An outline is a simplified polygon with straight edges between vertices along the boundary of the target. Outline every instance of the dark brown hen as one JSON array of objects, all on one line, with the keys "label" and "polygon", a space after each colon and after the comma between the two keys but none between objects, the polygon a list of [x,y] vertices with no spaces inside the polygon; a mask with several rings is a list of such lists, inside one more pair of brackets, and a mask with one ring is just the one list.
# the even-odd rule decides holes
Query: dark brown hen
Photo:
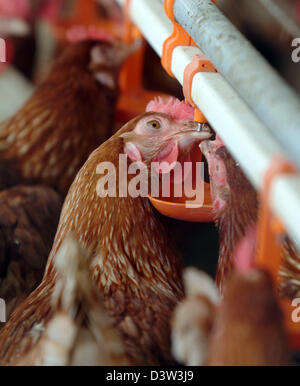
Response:
[{"label": "dark brown hen", "polygon": [[[132,49],[118,42],[83,41],[68,46],[54,64],[50,73],[47,77],[37,88],[34,94],[17,113],[0,125],[0,159],[10,163],[10,167],[17,171],[22,181],[44,183],[58,190],[65,196],[78,171],[92,151],[109,137],[113,133],[115,107],[118,93],[117,77],[123,61]],[[4,181],[0,181],[0,187],[4,188]]]},{"label": "dark brown hen", "polygon": [[92,365],[99,366],[128,365],[129,363],[126,357],[123,342],[113,326],[113,322],[108,316],[103,307],[103,299],[96,286],[90,279],[89,265],[91,256],[79,244],[75,238],[69,235],[64,241],[55,258],[55,265],[57,273],[57,278],[51,300],[52,316],[47,325],[37,325],[36,330],[42,335],[37,344],[25,353],[16,364],[24,366],[73,365]]},{"label": "dark brown hen", "polygon": [[41,281],[47,260],[53,241],[57,227],[60,213],[63,202],[62,198],[54,191],[50,188],[40,186],[34,187],[17,186],[0,192],[0,298],[4,299],[6,303],[6,307],[7,319],[14,308],[33,291]]}]

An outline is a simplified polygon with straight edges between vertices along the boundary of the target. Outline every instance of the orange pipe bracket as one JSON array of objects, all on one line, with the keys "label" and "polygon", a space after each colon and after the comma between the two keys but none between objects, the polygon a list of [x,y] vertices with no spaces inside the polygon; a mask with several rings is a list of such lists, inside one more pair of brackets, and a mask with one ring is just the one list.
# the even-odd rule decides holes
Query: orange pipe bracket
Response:
[{"label": "orange pipe bracket", "polygon": [[184,28],[177,23],[175,21],[174,11],[173,11],[175,0],[165,0],[164,5],[165,11],[167,15],[173,24],[173,31],[169,38],[166,39],[163,46],[163,52],[161,61],[164,68],[170,76],[174,77],[174,76],[171,70],[172,58],[174,48],[180,45],[190,46],[192,39],[184,29]]},{"label": "orange pipe bracket", "polygon": [[[172,59],[173,51],[176,47],[181,45],[186,46],[196,45],[192,38],[189,35],[180,24],[175,21],[174,10],[174,6],[175,0],[164,0],[164,8],[168,18],[172,21],[173,25],[173,31],[171,35],[166,39],[163,45],[163,50],[162,57],[161,61],[164,68],[170,76],[174,77],[174,76],[171,70]],[[216,0],[211,1],[216,5]]]},{"label": "orange pipe bracket", "polygon": [[[284,233],[284,229],[277,218],[272,214],[269,203],[270,192],[274,179],[283,174],[296,174],[296,168],[288,161],[283,158],[278,156],[274,160],[271,166],[264,176],[264,187],[260,198],[260,202],[258,226],[258,245],[256,259],[256,264],[260,267],[269,271],[273,279],[275,285],[277,285],[278,273],[280,265],[280,247],[279,236]],[[268,258],[272,255],[272,259]]]},{"label": "orange pipe bracket", "polygon": [[191,63],[186,67],[184,72],[183,91],[186,101],[190,104],[195,108],[195,113],[194,120],[201,123],[206,123],[207,121],[204,116],[194,103],[191,96],[193,79],[196,74],[200,72],[217,72],[217,71],[211,62],[205,56],[201,57],[200,55],[195,55]]}]

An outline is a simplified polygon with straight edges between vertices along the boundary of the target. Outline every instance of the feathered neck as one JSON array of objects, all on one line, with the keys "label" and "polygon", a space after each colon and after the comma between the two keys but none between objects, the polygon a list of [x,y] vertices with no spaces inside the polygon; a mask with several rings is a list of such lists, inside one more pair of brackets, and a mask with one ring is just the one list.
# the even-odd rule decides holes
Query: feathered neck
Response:
[{"label": "feathered neck", "polygon": [[132,288],[137,289],[144,284],[161,286],[166,291],[181,293],[181,264],[173,246],[155,211],[149,202],[148,198],[116,197],[99,197],[97,193],[97,184],[100,177],[97,173],[97,166],[102,162],[110,162],[115,165],[118,179],[119,154],[123,154],[123,140],[119,138],[120,132],[118,133],[93,152],[86,163],[80,171],[70,189],[62,211],[60,222],[54,244],[49,259],[46,275],[52,268],[52,260],[63,240],[69,232],[74,232],[79,241],[95,256],[93,272],[96,280],[103,289],[109,291],[112,285],[121,287],[130,284]]}]

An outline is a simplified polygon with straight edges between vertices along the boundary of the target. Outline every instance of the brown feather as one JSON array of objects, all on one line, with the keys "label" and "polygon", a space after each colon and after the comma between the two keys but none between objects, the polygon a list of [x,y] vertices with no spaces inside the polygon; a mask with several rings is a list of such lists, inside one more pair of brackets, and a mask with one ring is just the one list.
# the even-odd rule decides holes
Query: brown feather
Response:
[{"label": "brown feather", "polygon": [[52,313],[50,302],[51,296],[56,279],[56,272],[53,261],[65,237],[71,232],[88,251],[95,256],[91,269],[92,275],[98,286],[104,294],[104,305],[109,314],[114,320],[116,326],[123,337],[128,358],[134,363],[143,364],[174,363],[170,351],[170,316],[176,304],[183,295],[181,275],[182,263],[167,233],[147,198],[109,198],[101,198],[97,195],[96,188],[99,177],[96,173],[97,164],[107,160],[118,166],[118,156],[123,153],[123,139],[118,135],[132,129],[139,117],[128,124],[93,153],[78,174],[70,189],[63,208],[56,237],[42,284],[18,308],[0,334],[0,359],[2,364],[15,362],[22,353],[34,344],[30,332],[36,323],[47,323]]},{"label": "brown feather", "polygon": [[8,318],[12,310],[34,290],[41,281],[49,253],[52,245],[56,230],[63,201],[61,197],[54,191],[51,188],[40,186],[35,187],[18,186],[0,192],[0,298],[5,299],[6,303],[6,313]]},{"label": "brown feather", "polygon": [[282,314],[276,300],[271,280],[268,274],[263,271],[255,270],[246,275],[234,272],[228,281],[225,292],[224,299],[217,314],[210,345],[208,364],[211,365],[234,366],[276,366],[289,364],[290,358],[290,354],[288,349],[286,336],[284,330]]},{"label": "brown feather", "polygon": [[[103,86],[95,79],[95,75],[89,68],[91,48],[98,43],[87,41],[68,46],[56,63],[45,81],[40,84],[33,95],[17,113],[1,125],[0,132],[0,140],[1,146],[0,157],[5,160],[12,161],[24,180],[47,184],[58,189],[61,193],[66,194],[78,171],[91,152],[111,135],[113,128],[113,122],[117,93],[117,89],[111,90]],[[119,68],[111,68],[117,77]]]},{"label": "brown feather", "polygon": [[228,184],[223,193],[223,197],[225,201],[225,205],[222,209],[215,212],[216,221],[219,231],[220,242],[219,257],[216,279],[218,285],[221,291],[223,291],[225,282],[232,270],[233,266],[233,253],[239,241],[243,239],[248,229],[252,226],[256,224],[257,216],[257,196],[255,190],[233,158],[225,147],[222,147],[217,150],[217,155],[224,162],[227,175],[226,178]]}]

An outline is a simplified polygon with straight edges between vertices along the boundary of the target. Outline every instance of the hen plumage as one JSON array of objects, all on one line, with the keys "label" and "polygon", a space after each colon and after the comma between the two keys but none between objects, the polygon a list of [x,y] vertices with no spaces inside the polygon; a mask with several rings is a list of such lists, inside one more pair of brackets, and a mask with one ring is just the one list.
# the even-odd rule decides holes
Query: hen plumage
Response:
[{"label": "hen plumage", "polygon": [[214,141],[205,141],[200,146],[208,162],[212,197],[213,197],[213,206],[216,222],[219,232],[220,241],[219,256],[216,280],[222,293],[224,290],[225,282],[231,273],[233,266],[233,255],[238,242],[241,241],[250,227],[256,224],[257,218],[257,195],[255,190],[244,174],[240,167],[230,154],[219,137]]},{"label": "hen plumage", "polygon": [[[51,299],[57,276],[53,260],[67,235],[72,232],[81,244],[94,257],[90,273],[104,296],[104,306],[122,337],[128,359],[134,364],[169,364],[174,362],[170,352],[170,316],[175,306],[183,295],[181,275],[182,263],[175,246],[147,197],[140,196],[134,197],[127,193],[127,197],[111,197],[107,195],[100,196],[98,184],[100,177],[97,173],[98,164],[109,162],[116,167],[116,190],[119,190],[119,155],[130,149],[134,151],[133,155],[146,154],[145,149],[152,148],[152,156],[143,162],[150,162],[150,158],[163,153],[169,144],[175,141],[181,150],[182,140],[186,147],[204,138],[209,138],[210,134],[197,132],[198,125],[191,121],[194,109],[189,110],[185,120],[176,119],[171,113],[182,105],[178,103],[168,104],[169,114],[160,112],[148,112],[136,118],[127,124],[117,133],[93,152],[78,174],[70,189],[63,208],[57,233],[42,283],[16,310],[0,334],[0,359],[2,364],[13,364],[23,355],[24,351],[33,347],[32,331],[40,322],[45,326],[52,317]],[[162,122],[162,131],[152,129],[151,125],[156,118]],[[149,131],[143,141],[143,130]],[[129,181],[134,177],[128,174]]]},{"label": "hen plumage", "polygon": [[55,265],[57,272],[57,277],[51,300],[51,317],[46,325],[41,324],[34,327],[32,334],[40,337],[37,344],[30,350],[25,352],[16,364],[33,366],[42,365],[57,365],[62,366],[71,365],[108,366],[125,365],[129,364],[125,354],[124,346],[121,338],[115,330],[112,321],[105,312],[102,297],[95,285],[90,279],[89,267],[90,263],[90,257],[87,251],[82,248],[74,237],[68,236],[64,241],[55,258]]},{"label": "hen plumage", "polygon": [[4,299],[6,303],[6,307],[7,319],[14,308],[31,293],[41,281],[47,260],[53,241],[58,224],[59,216],[63,201],[59,195],[50,188],[41,186],[17,186],[6,190],[0,191],[0,298]]}]

